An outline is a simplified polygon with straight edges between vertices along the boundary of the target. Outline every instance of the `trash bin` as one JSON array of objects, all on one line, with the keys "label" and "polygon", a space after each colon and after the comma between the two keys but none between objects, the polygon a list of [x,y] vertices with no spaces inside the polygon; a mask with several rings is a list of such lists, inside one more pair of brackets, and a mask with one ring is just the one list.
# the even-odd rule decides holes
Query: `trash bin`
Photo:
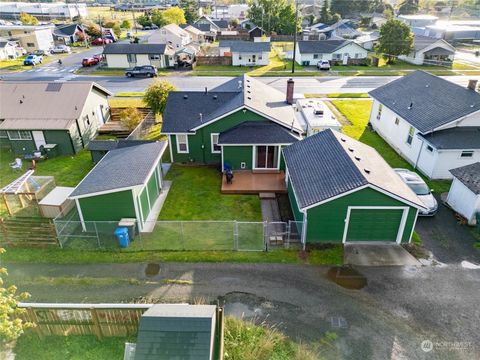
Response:
[{"label": "trash bin", "polygon": [[114,233],[118,240],[120,248],[127,248],[129,245],[129,241],[128,228],[124,227],[118,227],[115,231]]},{"label": "trash bin", "polygon": [[118,227],[126,227],[128,230],[129,240],[132,241],[135,239],[135,236],[137,232],[136,229],[136,219],[134,218],[122,218],[118,224]]},{"label": "trash bin", "polygon": [[48,158],[53,158],[57,156],[58,156],[58,148],[57,144],[47,144],[45,145],[44,146],[44,150]]}]

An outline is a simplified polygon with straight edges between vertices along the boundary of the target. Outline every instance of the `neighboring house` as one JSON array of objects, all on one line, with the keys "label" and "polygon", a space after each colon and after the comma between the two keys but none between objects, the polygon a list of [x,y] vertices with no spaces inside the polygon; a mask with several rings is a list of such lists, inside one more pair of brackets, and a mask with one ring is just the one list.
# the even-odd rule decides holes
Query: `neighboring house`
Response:
[{"label": "neighboring house", "polygon": [[263,36],[266,35],[266,32],[261,28],[257,26],[256,26],[248,32],[250,40],[253,41],[254,41],[255,38],[258,38]]},{"label": "neighboring house", "polygon": [[83,41],[87,36],[87,35],[82,25],[78,24],[56,24],[53,33],[53,37],[55,42],[59,44],[69,45],[70,44],[75,43],[81,40]]},{"label": "neighboring house", "polygon": [[373,148],[338,132],[328,129],[287,147],[282,151],[285,162],[288,193],[295,220],[301,223],[302,243],[331,243],[376,242],[410,243],[419,209],[425,208],[422,202]]},{"label": "neighboring house", "polygon": [[383,138],[403,157],[416,168],[431,179],[448,179],[452,177],[449,170],[480,161],[480,95],[475,90],[476,82],[469,82],[470,88],[457,85],[449,81],[422,71],[416,71],[378,88],[369,93],[374,100],[370,117],[370,123],[374,130]]},{"label": "neighboring house", "polygon": [[438,18],[437,16],[424,14],[414,14],[412,15],[400,15],[398,16],[398,20],[400,20],[408,25],[412,28],[417,27],[426,27],[426,26],[435,24],[437,22]]},{"label": "neighboring house", "polygon": [[42,50],[47,51],[54,46],[54,42],[52,34],[53,25],[0,25],[0,37],[5,38],[11,41],[15,41],[29,52],[33,52],[35,50]]},{"label": "neighboring house", "polygon": [[175,64],[175,51],[171,46],[164,44],[126,44],[112,43],[105,46],[103,54],[104,53],[108,67],[115,68],[125,68],[137,66],[150,65],[156,66],[158,68],[164,68],[173,67]]},{"label": "neighboring house", "polygon": [[[81,223],[84,231],[91,231],[93,225],[90,221],[108,221],[117,222],[124,218],[136,218],[137,229],[141,232],[151,231],[158,216],[158,201],[163,188],[163,183],[161,167],[161,158],[167,146],[167,142],[156,142],[152,143],[110,150],[82,180],[71,194],[70,198],[75,200]],[[117,226],[113,224],[112,231]]]},{"label": "neighboring house", "polygon": [[0,39],[0,60],[11,60],[15,59],[19,57],[19,55],[17,51],[17,46],[16,42],[10,41],[4,39]]},{"label": "neighboring house", "polygon": [[191,26],[201,31],[202,31],[203,34],[205,38],[205,41],[211,42],[215,42],[217,34],[217,30],[213,29],[212,28],[210,24],[194,24],[185,26],[185,27],[190,26]]},{"label": "neighboring house", "polygon": [[453,21],[451,22],[445,22],[427,26],[424,30],[424,35],[436,38],[440,38],[449,41],[459,41],[480,40],[480,24],[477,22],[468,23],[470,22],[457,22]]},{"label": "neighboring house", "polygon": [[313,65],[314,66],[321,60],[326,60],[340,62],[348,62],[352,59],[363,60],[367,58],[368,54],[368,50],[365,49],[351,40],[322,40],[318,41],[298,41],[295,57],[296,62],[305,66]]},{"label": "neighboring house", "polygon": [[235,41],[226,40],[224,41],[220,41],[219,48],[220,56],[232,56],[232,66],[259,66],[268,65],[270,60],[269,57],[271,49],[271,45],[270,42]]},{"label": "neighboring house", "polygon": [[[282,147],[297,141],[304,131],[295,116],[293,107],[285,101],[285,94],[245,74],[239,81],[239,90],[234,92],[214,91],[197,92],[185,91],[170,92],[163,115],[162,134],[169,136],[170,156],[172,162],[212,164],[227,165],[235,170],[281,170],[280,151]],[[293,97],[293,86],[290,93]]]},{"label": "neighboring house", "polygon": [[171,46],[176,50],[182,49],[193,41],[192,37],[189,32],[183,29],[179,26],[175,24],[169,24],[161,28],[153,33],[148,39],[148,44],[167,44]]},{"label": "neighboring house", "polygon": [[227,21],[217,20],[213,20],[209,17],[204,15],[199,18],[194,24],[197,25],[208,25],[211,32],[219,32],[223,30],[227,30],[228,28],[228,23]]},{"label": "neighboring house", "polygon": [[354,40],[355,42],[365,49],[369,50],[373,50],[378,43],[379,39],[379,31],[375,31],[370,33],[365,33]]},{"label": "neighboring house", "polygon": [[229,30],[229,24],[227,20],[220,19],[218,20],[214,19],[216,20],[212,20],[215,25],[216,25],[220,32]]},{"label": "neighboring house", "polygon": [[311,26],[307,28],[302,32],[304,36],[312,37],[312,36],[319,40],[334,39],[352,39],[357,37],[361,35],[361,32],[357,31],[352,25],[351,20],[347,19],[343,19],[332,25],[327,25],[322,23],[318,23]]},{"label": "neighboring house", "polygon": [[444,40],[420,35],[414,35],[413,50],[408,56],[402,55],[398,57],[400,59],[413,64],[420,65],[444,65],[453,63],[455,52],[455,48]]},{"label": "neighboring house", "polygon": [[56,144],[55,153],[66,155],[73,155],[83,149],[96,134],[97,128],[104,124],[110,118],[110,112],[107,97],[113,95],[107,90],[92,82],[60,82],[52,83],[40,81],[32,82],[0,82],[0,140],[4,143],[8,143],[15,154],[24,154],[39,150],[41,146]]},{"label": "neighboring house", "polygon": [[325,102],[320,99],[314,98],[307,98],[303,99],[297,99],[296,104],[296,115],[299,122],[304,123],[304,127],[306,131],[307,136],[310,136],[323,130],[328,129],[336,130],[340,131],[342,126]]},{"label": "neighboring house", "polygon": [[480,212],[480,162],[475,163],[458,168],[450,170],[453,176],[453,181],[448,194],[446,202],[458,213],[467,219],[468,224],[473,225],[477,224],[477,217]]},{"label": "neighboring house", "polygon": [[256,27],[255,23],[248,19],[246,19],[240,22],[240,28],[247,30],[250,30]]},{"label": "neighboring house", "polygon": [[4,19],[18,20],[21,13],[26,13],[34,16],[41,21],[46,21],[55,19],[60,20],[72,20],[76,17],[86,18],[88,15],[87,7],[85,3],[66,3],[62,2],[48,3],[42,2],[44,3],[37,2],[33,3],[23,2],[0,2],[0,10],[1,18]]},{"label": "neighboring house", "polygon": [[193,42],[200,44],[204,43],[206,41],[206,37],[204,32],[196,27],[191,25],[187,25],[186,27],[182,27],[185,31],[189,33],[191,37]]},{"label": "neighboring house", "polygon": [[93,163],[97,163],[111,150],[133,146],[136,146],[140,144],[155,142],[155,140],[132,140],[123,139],[119,140],[93,140],[89,142],[86,148],[90,151]]}]

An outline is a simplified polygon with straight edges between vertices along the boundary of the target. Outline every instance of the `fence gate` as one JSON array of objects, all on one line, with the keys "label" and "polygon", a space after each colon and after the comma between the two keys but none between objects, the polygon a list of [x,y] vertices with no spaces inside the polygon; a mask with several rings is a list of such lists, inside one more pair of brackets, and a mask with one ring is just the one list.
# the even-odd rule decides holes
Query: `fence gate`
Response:
[{"label": "fence gate", "polygon": [[265,241],[268,246],[284,246],[288,247],[288,224],[285,222],[267,222],[265,225],[266,228],[265,233]]}]

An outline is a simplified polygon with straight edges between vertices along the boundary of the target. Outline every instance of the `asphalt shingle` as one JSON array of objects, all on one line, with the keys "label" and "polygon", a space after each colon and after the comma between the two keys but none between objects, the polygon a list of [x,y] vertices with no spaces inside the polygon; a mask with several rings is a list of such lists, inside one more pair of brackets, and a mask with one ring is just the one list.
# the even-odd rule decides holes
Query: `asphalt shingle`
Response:
[{"label": "asphalt shingle", "polygon": [[300,54],[328,54],[332,53],[341,48],[354,42],[350,40],[321,40],[319,41],[298,41],[298,46]]},{"label": "asphalt shingle", "polygon": [[230,52],[249,53],[270,52],[271,46],[270,42],[263,42],[241,41],[227,40],[225,41],[220,41],[219,48],[230,48]]},{"label": "asphalt shingle", "polygon": [[480,194],[480,161],[472,164],[450,170],[453,176],[460,181],[475,194],[478,195]]},{"label": "asphalt shingle", "polygon": [[224,132],[220,133],[219,138],[219,144],[290,144],[298,141],[298,138],[292,133],[285,128],[272,122],[246,121]]},{"label": "asphalt shingle", "polygon": [[111,44],[107,44],[103,52],[105,54],[164,54],[165,52],[166,44],[123,44],[113,43]]},{"label": "asphalt shingle", "polygon": [[480,127],[457,127],[434,132],[423,136],[430,144],[434,145],[436,149],[480,149]]}]

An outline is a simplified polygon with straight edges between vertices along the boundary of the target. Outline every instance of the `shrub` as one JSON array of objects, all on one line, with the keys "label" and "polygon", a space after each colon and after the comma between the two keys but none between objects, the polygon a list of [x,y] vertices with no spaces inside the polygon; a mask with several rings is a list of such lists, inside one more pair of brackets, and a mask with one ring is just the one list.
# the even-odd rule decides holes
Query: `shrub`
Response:
[{"label": "shrub", "polygon": [[135,129],[138,124],[143,120],[143,116],[142,114],[137,108],[133,107],[129,107],[125,109],[120,113],[120,120],[122,124],[130,130],[131,130]]},{"label": "shrub", "polygon": [[153,112],[159,114],[163,113],[165,108],[168,95],[170,91],[175,91],[176,87],[168,81],[164,80],[157,80],[149,86],[145,92],[144,101],[151,108]]}]

